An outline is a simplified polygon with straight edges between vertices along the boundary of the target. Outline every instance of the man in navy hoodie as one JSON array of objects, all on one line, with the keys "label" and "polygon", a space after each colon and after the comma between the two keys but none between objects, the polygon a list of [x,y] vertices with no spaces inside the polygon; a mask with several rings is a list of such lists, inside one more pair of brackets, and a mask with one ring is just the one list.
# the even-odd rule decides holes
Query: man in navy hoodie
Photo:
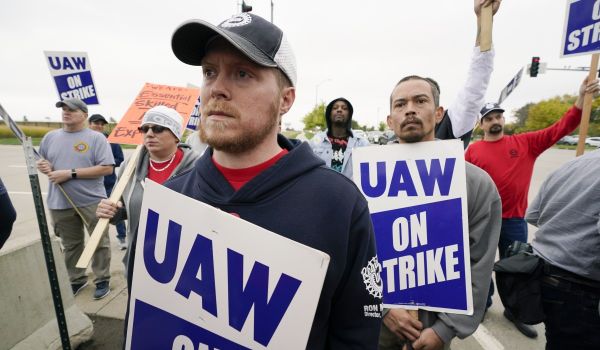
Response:
[{"label": "man in navy hoodie", "polygon": [[376,349],[381,320],[381,299],[382,285],[379,273],[381,269],[376,257],[373,229],[366,200],[350,180],[325,166],[322,160],[315,156],[307,142],[294,147],[289,140],[278,134],[278,121],[291,107],[295,99],[296,71],[293,53],[281,30],[263,18],[245,12],[216,26],[200,20],[184,22],[173,34],[172,47],[177,58],[186,64],[202,66],[204,80],[201,88],[202,116],[200,127],[200,139],[210,146],[192,170],[166,183],[168,187],[286,237],[329,254],[331,258],[307,345],[307,349]]}]

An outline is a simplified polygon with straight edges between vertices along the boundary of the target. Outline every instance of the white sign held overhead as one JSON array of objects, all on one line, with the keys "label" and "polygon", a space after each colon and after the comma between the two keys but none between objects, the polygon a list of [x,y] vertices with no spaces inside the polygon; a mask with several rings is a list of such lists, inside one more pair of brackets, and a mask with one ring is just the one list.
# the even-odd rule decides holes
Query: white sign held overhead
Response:
[{"label": "white sign held overhead", "polygon": [[86,52],[66,52],[44,51],[50,72],[55,82],[58,91],[59,99],[64,100],[70,98],[77,98],[83,100],[87,105],[99,104],[96,88],[92,77],[89,59]]}]

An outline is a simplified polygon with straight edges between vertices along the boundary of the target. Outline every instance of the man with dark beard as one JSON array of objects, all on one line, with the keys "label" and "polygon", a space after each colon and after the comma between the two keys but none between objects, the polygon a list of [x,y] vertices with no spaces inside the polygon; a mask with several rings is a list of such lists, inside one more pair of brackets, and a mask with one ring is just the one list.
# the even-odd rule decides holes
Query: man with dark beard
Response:
[{"label": "man with dark beard", "polygon": [[325,161],[326,165],[334,170],[339,172],[352,179],[352,170],[353,168],[351,155],[353,148],[367,146],[370,144],[366,139],[355,135],[352,131],[351,127],[352,123],[353,106],[347,99],[340,97],[330,102],[327,106],[325,112],[325,117],[327,129],[315,135],[311,141],[311,145],[315,154]]},{"label": "man with dark beard", "polygon": [[[528,193],[535,161],[539,155],[552,146],[561,138],[575,130],[581,121],[583,98],[586,93],[596,93],[598,89],[598,80],[588,83],[586,78],[580,86],[579,95],[574,105],[556,122],[547,128],[532,132],[505,136],[504,131],[505,120],[503,114],[504,110],[496,103],[488,103],[482,108],[480,124],[484,134],[483,140],[476,142],[469,146],[465,154],[466,160],[486,171],[496,184],[502,200],[502,227],[498,245],[500,258],[504,257],[508,246],[515,241],[527,242],[527,224],[524,218],[528,200]],[[532,338],[537,336],[535,329],[516,320],[506,309],[504,313],[506,318],[513,322],[519,331],[525,335]]]},{"label": "man with dark beard", "polygon": [[285,237],[328,254],[330,261],[307,344],[307,349],[376,349],[381,320],[380,308],[382,287],[375,249],[374,233],[366,200],[350,180],[327,169],[306,142],[295,146],[278,132],[280,118],[291,108],[295,98],[296,68],[294,55],[281,29],[256,15],[244,13],[228,19],[216,26],[201,20],[191,20],[178,27],[172,37],[172,48],[178,59],[187,64],[202,66],[201,109],[200,136],[209,146],[192,170],[166,183],[167,187]]},{"label": "man with dark beard", "polygon": [[[452,339],[456,337],[465,338],[474,332],[482,321],[500,227],[501,204],[499,195],[490,177],[482,170],[466,162],[467,212],[468,216],[469,248],[473,310],[472,316],[420,310],[418,320],[414,318],[403,308],[384,309],[383,324],[379,341],[379,350],[400,350],[409,342],[415,350],[434,350],[449,349]],[[388,126],[394,131],[399,143],[435,142],[435,125],[444,117],[444,110],[439,104],[439,92],[437,84],[430,79],[417,76],[406,76],[395,86],[390,97],[390,114],[387,118]]]}]

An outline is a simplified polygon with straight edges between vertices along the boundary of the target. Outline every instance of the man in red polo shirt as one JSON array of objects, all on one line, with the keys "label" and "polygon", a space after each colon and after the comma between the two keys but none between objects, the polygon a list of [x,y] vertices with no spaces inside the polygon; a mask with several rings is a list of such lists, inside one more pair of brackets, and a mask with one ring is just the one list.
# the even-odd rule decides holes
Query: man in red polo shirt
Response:
[{"label": "man in red polo shirt", "polygon": [[[503,114],[504,110],[496,103],[488,103],[482,108],[480,124],[484,134],[483,140],[476,142],[469,146],[465,154],[466,160],[486,171],[493,180],[497,187],[502,201],[502,225],[498,247],[501,259],[505,254],[508,247],[513,241],[527,242],[527,224],[524,218],[528,203],[527,199],[534,163],[538,156],[556,143],[559,139],[575,130],[581,121],[583,101],[585,93],[595,93],[599,92],[598,79],[588,83],[586,78],[580,86],[579,95],[575,103],[557,122],[546,128],[537,131],[505,136],[504,129],[505,120]],[[505,309],[504,314],[525,335],[532,338],[537,336],[535,329],[519,322]],[[488,308],[491,304],[492,284],[488,301]]]}]

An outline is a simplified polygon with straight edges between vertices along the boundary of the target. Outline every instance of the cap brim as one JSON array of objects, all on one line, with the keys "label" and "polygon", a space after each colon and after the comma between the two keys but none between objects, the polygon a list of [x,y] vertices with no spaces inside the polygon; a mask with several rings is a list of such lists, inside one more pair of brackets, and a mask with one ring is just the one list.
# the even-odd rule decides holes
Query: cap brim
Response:
[{"label": "cap brim", "polygon": [[501,108],[493,108],[489,110],[484,113],[486,114],[481,115],[480,119],[484,118],[485,116],[494,111],[505,112],[505,110]]},{"label": "cap brim", "polygon": [[250,59],[261,66],[270,67],[279,67],[275,62],[248,40],[232,32],[228,31],[202,20],[197,19],[187,21],[180,25],[173,34],[172,39],[172,49],[176,57],[181,61],[189,65],[200,66],[206,53],[206,45],[213,37],[218,36],[226,40]]},{"label": "cap brim", "polygon": [[71,104],[67,102],[63,101],[60,101],[56,103],[56,107],[60,108],[64,106],[65,106],[73,110],[81,110],[81,108],[73,104]]}]

